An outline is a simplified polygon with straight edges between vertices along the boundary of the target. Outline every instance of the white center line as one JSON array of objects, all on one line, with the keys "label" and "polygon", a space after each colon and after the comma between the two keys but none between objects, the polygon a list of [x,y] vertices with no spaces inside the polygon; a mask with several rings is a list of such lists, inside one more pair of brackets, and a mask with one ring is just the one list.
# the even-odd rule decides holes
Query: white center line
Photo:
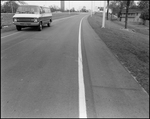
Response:
[{"label": "white center line", "polygon": [[66,17],[54,20],[52,21],[55,22],[61,20],[62,20],[74,17],[78,16],[78,13],[77,15],[69,16],[71,17]]},{"label": "white center line", "polygon": [[81,28],[82,20],[87,16],[84,16],[81,20],[80,22],[79,29],[78,45],[78,75],[79,89],[79,118],[87,118],[86,106],[85,91],[84,80],[83,71],[82,56],[81,41]]},{"label": "white center line", "polygon": [[[5,51],[11,48],[22,42],[26,40],[21,41],[3,50],[1,50],[2,52]],[[27,39],[26,39],[27,40]]]},{"label": "white center line", "polygon": [[3,38],[16,34],[21,32],[16,32],[11,34],[1,37],[2,38]]}]

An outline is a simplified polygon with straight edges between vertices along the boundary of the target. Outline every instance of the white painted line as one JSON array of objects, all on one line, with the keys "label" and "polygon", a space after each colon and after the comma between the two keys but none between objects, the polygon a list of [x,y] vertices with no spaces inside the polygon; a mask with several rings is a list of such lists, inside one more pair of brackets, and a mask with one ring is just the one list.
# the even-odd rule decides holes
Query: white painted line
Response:
[{"label": "white painted line", "polygon": [[71,18],[76,16],[78,15],[72,15],[74,16],[66,17],[54,20],[53,22],[54,22],[65,19]]},{"label": "white painted line", "polygon": [[9,26],[3,26],[3,28],[7,27]]},{"label": "white painted line", "polygon": [[16,34],[21,32],[16,32],[11,34],[1,37],[2,38],[3,38]]},{"label": "white painted line", "polygon": [[[11,48],[22,42],[26,40],[21,41],[3,50],[1,50],[2,52],[5,51]],[[26,39],[27,40],[27,39]]]},{"label": "white painted line", "polygon": [[81,28],[82,20],[87,16],[84,16],[81,20],[80,22],[79,29],[78,45],[78,75],[79,89],[79,118],[87,118],[86,106],[85,91],[84,80],[83,71],[82,56],[81,41]]}]

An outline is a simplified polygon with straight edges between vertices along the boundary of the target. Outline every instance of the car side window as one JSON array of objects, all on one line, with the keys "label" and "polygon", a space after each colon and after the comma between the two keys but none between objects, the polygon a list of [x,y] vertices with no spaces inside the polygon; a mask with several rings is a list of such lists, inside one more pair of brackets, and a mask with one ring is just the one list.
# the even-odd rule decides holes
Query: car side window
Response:
[{"label": "car side window", "polygon": [[42,7],[40,7],[40,14],[44,13],[43,12]]},{"label": "car side window", "polygon": [[43,13],[45,13],[45,9],[43,8],[42,7]]},{"label": "car side window", "polygon": [[46,12],[49,13],[48,8],[46,8]]},{"label": "car side window", "polygon": [[44,10],[41,6],[40,8],[40,13],[42,14],[46,12]]}]

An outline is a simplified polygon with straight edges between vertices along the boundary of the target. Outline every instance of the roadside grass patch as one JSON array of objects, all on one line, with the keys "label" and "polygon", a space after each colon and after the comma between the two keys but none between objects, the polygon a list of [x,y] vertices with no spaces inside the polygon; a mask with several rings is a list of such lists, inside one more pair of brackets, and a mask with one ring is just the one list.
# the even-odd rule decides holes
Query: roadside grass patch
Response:
[{"label": "roadside grass patch", "polygon": [[14,14],[15,13],[1,13],[1,25],[3,26],[7,26],[11,25],[13,21],[12,18]]},{"label": "roadside grass patch", "polygon": [[91,16],[88,17],[88,21],[91,26],[94,30],[108,47],[118,59],[122,64],[125,67],[129,70],[134,77],[136,77],[136,78],[139,83],[146,91],[149,95],[149,36],[143,35],[139,33],[131,32],[123,30],[120,29],[123,28],[123,27],[110,21],[106,20],[106,28],[101,28],[102,26],[102,18],[96,15]]},{"label": "roadside grass patch", "polygon": [[[140,33],[144,35],[149,35],[149,27],[143,25],[138,23],[139,22],[133,22],[129,21],[128,24],[128,29],[134,32]],[[112,18],[111,20],[111,15],[109,13],[109,20],[110,18],[112,23],[116,24],[116,26],[118,26],[122,27],[123,30],[125,26],[125,22],[123,20],[121,21],[120,21],[116,18],[112,17]],[[97,16],[102,18],[103,17],[102,13],[96,13]]]},{"label": "roadside grass patch", "polygon": [[[128,25],[128,28],[133,29],[135,33],[136,32],[146,35],[149,35],[149,29],[140,28],[136,28]],[[126,24],[119,21],[112,21],[115,23],[119,25],[124,27],[125,25]],[[142,25],[141,24],[141,26],[142,26]]]}]

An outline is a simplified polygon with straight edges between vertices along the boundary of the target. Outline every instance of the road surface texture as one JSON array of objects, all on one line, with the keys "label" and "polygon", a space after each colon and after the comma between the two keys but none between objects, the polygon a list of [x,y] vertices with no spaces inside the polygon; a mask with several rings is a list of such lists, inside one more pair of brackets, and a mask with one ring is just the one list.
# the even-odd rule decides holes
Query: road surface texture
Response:
[{"label": "road surface texture", "polygon": [[3,33],[1,37],[1,117],[42,117],[40,118],[49,117],[49,118],[56,117],[79,117],[79,92],[78,69],[78,43],[79,27],[81,19],[85,17],[82,22],[81,27],[81,44],[82,54],[83,72],[85,88],[86,109],[87,117],[149,117],[149,97],[142,89],[139,85],[131,76],[114,56],[94,31],[88,23],[86,14],[82,14],[66,19],[53,22],[51,27],[44,27],[41,32],[31,28],[26,28],[19,32],[14,31]]}]

